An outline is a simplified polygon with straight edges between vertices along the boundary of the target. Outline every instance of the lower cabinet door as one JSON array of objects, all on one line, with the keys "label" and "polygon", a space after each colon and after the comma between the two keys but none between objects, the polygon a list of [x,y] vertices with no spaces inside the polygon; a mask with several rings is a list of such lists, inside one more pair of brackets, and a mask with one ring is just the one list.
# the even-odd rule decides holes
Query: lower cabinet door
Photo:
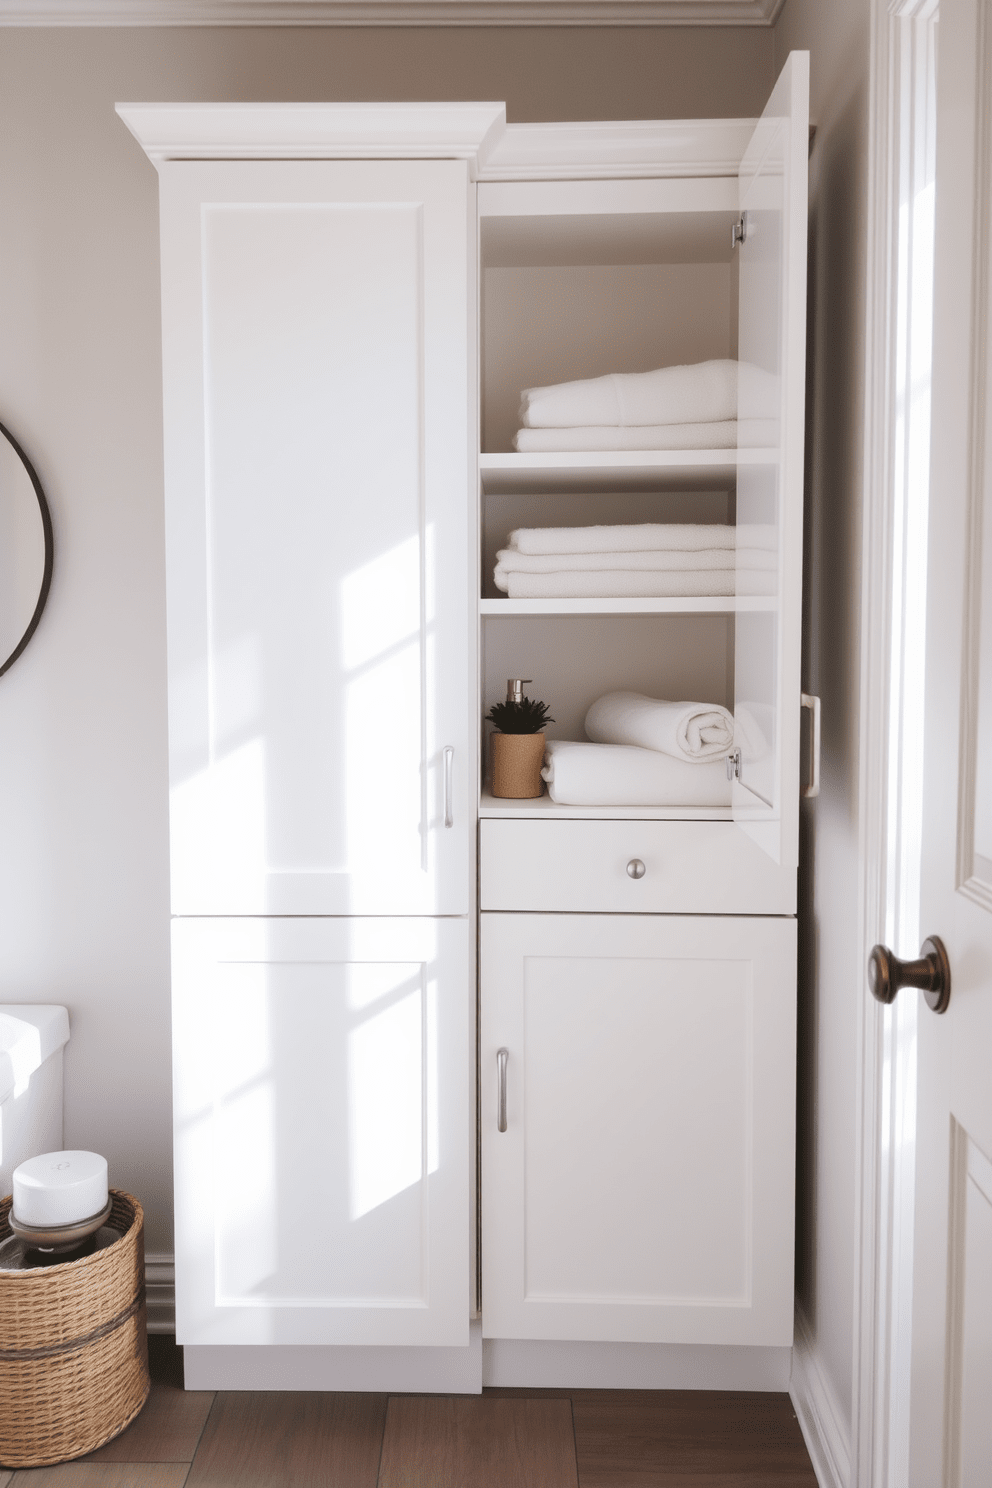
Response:
[{"label": "lower cabinet door", "polygon": [[501,1338],[791,1345],[793,1324],[796,928],[788,918],[490,913],[482,916],[481,965],[482,1274],[484,1335]]},{"label": "lower cabinet door", "polygon": [[470,1085],[475,977],[468,919],[216,919],[173,921],[173,993],[177,1338],[187,1344],[467,1344],[470,1298]]}]

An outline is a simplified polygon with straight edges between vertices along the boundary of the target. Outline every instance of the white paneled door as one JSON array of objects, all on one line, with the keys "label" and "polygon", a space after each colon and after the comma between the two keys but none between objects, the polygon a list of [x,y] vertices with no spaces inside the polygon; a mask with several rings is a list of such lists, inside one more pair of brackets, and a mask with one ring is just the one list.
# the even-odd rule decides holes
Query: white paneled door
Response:
[{"label": "white paneled door", "polygon": [[472,378],[475,338],[475,199],[465,161],[168,162],[161,169],[169,632],[173,912],[180,914],[466,914],[470,908],[472,873],[471,651],[475,600],[468,492],[474,486],[476,436]]},{"label": "white paneled door", "polygon": [[465,1344],[470,1310],[470,1059],[471,953],[466,919],[205,919],[173,921],[173,1002],[177,1309],[177,1338],[186,1344]]},{"label": "white paneled door", "polygon": [[939,21],[932,429],[928,563],[924,792],[920,919],[921,934],[943,939],[950,962],[951,994],[947,1011],[937,1016],[919,1001],[910,1480],[914,1488],[985,1488],[992,1480],[992,1080],[992,449],[992,353],[988,336],[992,318],[992,7],[987,0],[941,0]]},{"label": "white paneled door", "polygon": [[483,1193],[483,1333],[495,1337],[790,1346],[793,1326],[795,994],[795,921],[784,917],[487,914],[482,915],[481,1105]]}]

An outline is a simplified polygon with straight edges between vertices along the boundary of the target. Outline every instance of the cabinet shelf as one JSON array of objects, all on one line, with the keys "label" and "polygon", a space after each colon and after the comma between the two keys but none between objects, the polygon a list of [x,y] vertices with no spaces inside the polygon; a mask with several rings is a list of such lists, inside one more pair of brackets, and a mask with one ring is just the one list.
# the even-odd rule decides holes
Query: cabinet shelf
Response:
[{"label": "cabinet shelf", "polygon": [[533,495],[579,492],[636,492],[662,490],[692,490],[733,489],[738,467],[772,464],[778,458],[775,449],[751,448],[719,450],[626,451],[587,452],[579,451],[528,454],[510,453],[483,453],[480,457],[480,478],[484,495],[514,494]]},{"label": "cabinet shelf", "polygon": [[670,598],[638,597],[614,598],[546,598],[515,599],[501,598],[480,600],[479,613],[484,616],[614,615],[714,613],[771,612],[777,608],[777,600],[770,596],[691,596]]},{"label": "cabinet shelf", "polygon": [[605,820],[674,820],[729,821],[733,819],[730,807],[650,806],[598,806],[557,804],[546,794],[538,798],[524,799],[497,798],[484,788],[480,797],[479,818],[516,818],[572,820],[582,819]]}]

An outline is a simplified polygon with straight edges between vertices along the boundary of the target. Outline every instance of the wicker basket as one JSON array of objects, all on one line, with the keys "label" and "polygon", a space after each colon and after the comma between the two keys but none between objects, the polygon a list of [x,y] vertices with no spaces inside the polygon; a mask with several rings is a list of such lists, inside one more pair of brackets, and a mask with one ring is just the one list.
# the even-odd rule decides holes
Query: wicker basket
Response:
[{"label": "wicker basket", "polygon": [[[121,1232],[121,1241],[80,1259],[46,1268],[0,1273],[0,1466],[22,1468],[53,1464],[76,1458],[115,1438],[139,1413],[149,1393],[144,1275],[143,1212],[139,1202],[124,1192],[111,1189],[112,1211],[106,1225]],[[0,1234],[7,1234],[11,1197],[0,1201]]]}]

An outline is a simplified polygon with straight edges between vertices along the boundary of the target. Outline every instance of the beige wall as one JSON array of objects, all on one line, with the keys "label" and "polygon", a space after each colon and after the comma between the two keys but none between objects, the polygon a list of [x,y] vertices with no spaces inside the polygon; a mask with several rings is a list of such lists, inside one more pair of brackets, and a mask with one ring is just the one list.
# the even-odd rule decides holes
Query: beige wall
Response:
[{"label": "beige wall", "polygon": [[811,51],[811,115],[817,127],[810,163],[810,306],[808,341],[807,470],[804,641],[804,686],[823,698],[822,795],[804,810],[802,838],[800,980],[798,1299],[812,1329],[821,1374],[833,1395],[838,1420],[849,1432],[852,1415],[858,1013],[865,986],[859,939],[858,801],[860,590],[867,186],[868,0],[788,0],[775,29],[777,67],[793,47]]},{"label": "beige wall", "polygon": [[773,80],[775,38],[770,30],[280,30],[249,29],[0,30],[0,417],[23,442],[49,492],[56,534],[56,567],[50,602],[35,640],[0,685],[0,1001],[63,1001],[70,1009],[73,1033],[66,1060],[66,1143],[106,1153],[114,1182],[135,1191],[145,1202],[149,1251],[171,1249],[171,1154],[168,956],[167,795],[160,349],[156,174],[112,111],[116,99],[476,98],[506,100],[510,120],[750,115],[759,112]]}]

